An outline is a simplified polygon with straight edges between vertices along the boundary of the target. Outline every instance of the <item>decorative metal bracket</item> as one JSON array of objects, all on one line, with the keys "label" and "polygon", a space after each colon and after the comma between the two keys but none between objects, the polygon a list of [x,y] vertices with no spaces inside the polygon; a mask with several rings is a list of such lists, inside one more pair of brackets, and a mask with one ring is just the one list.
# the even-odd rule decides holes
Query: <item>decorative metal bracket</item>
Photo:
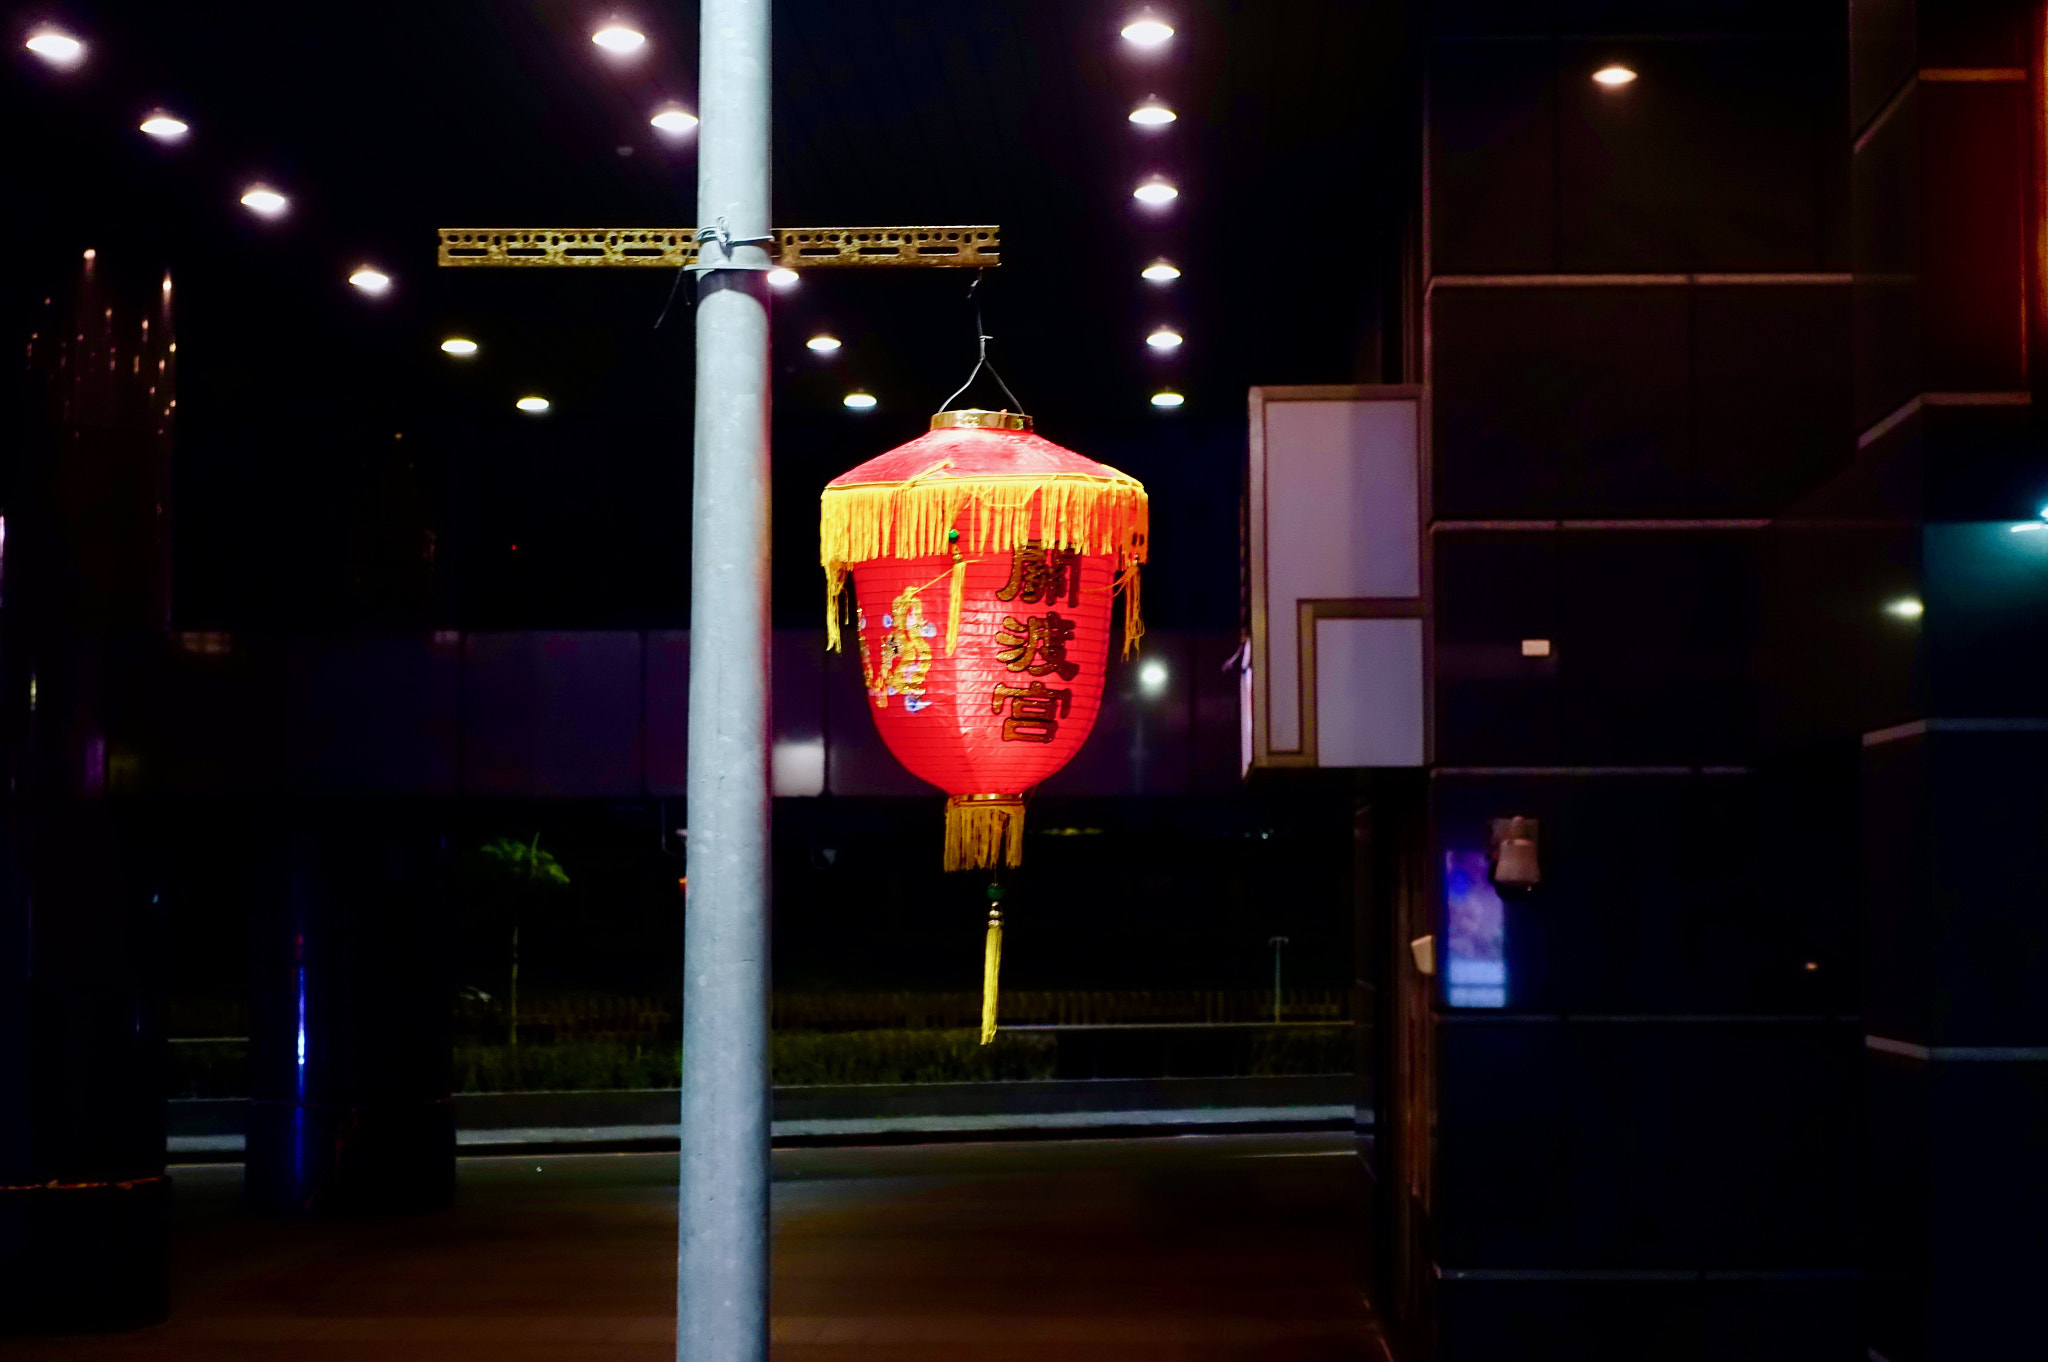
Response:
[{"label": "decorative metal bracket", "polygon": [[[644,267],[670,269],[695,267],[699,253],[698,229],[502,229],[440,229],[438,263],[444,267]],[[860,267],[995,267],[1000,265],[1000,230],[995,224],[964,226],[775,229],[771,253],[775,266],[793,269]]]}]

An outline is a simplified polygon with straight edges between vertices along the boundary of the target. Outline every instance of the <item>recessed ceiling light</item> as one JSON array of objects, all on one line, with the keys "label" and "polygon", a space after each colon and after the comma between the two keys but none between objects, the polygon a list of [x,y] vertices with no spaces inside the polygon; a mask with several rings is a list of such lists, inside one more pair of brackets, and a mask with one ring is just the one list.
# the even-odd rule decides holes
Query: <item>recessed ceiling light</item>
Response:
[{"label": "recessed ceiling light", "polygon": [[1887,613],[1897,618],[1916,621],[1924,615],[1924,603],[1916,597],[1902,597],[1886,604],[1884,608]]},{"label": "recessed ceiling light", "polygon": [[1147,99],[1145,103],[1132,110],[1127,117],[1131,123],[1147,126],[1159,126],[1174,122],[1177,117],[1174,111],[1159,102],[1156,97]]},{"label": "recessed ceiling light", "polygon": [[140,131],[160,140],[173,141],[183,138],[189,132],[189,124],[170,114],[159,111],[151,113],[139,126]]},{"label": "recessed ceiling light", "polygon": [[1634,82],[1637,78],[1637,73],[1632,69],[1619,64],[1611,64],[1595,72],[1592,78],[1601,85],[1611,87],[1618,87]]},{"label": "recessed ceiling light", "polygon": [[696,116],[677,106],[671,105],[663,108],[655,113],[650,120],[651,125],[661,131],[674,134],[686,133],[698,126],[700,121]]},{"label": "recessed ceiling light", "polygon": [[843,343],[837,338],[829,334],[821,333],[810,337],[806,343],[810,350],[820,353],[829,353],[839,350]]},{"label": "recessed ceiling light", "polygon": [[1177,332],[1167,327],[1160,327],[1146,337],[1146,344],[1154,349],[1167,350],[1179,347],[1183,342],[1183,337]]},{"label": "recessed ceiling light", "polygon": [[1184,405],[1185,399],[1181,393],[1170,389],[1166,389],[1153,394],[1150,400],[1152,405],[1158,408],[1176,408]]},{"label": "recessed ceiling light", "polygon": [[874,408],[877,404],[877,398],[863,391],[848,392],[841,401],[846,408],[856,410],[868,410]]},{"label": "recessed ceiling light", "polygon": [[374,268],[367,266],[360,266],[347,277],[350,284],[367,293],[375,295],[388,291],[392,282],[388,275]]},{"label": "recessed ceiling light", "polygon": [[800,280],[797,271],[784,267],[777,267],[767,271],[766,280],[769,285],[778,288],[787,288],[796,284]]},{"label": "recessed ceiling light", "polygon": [[1154,17],[1147,16],[1128,23],[1121,31],[1121,37],[1138,46],[1146,48],[1157,47],[1170,39],[1175,31],[1170,25]]},{"label": "recessed ceiling light", "polygon": [[518,399],[515,404],[518,410],[531,414],[537,414],[544,413],[550,410],[551,404],[548,399],[538,396],[525,396]]},{"label": "recessed ceiling light", "polygon": [[622,55],[634,52],[643,46],[646,40],[644,34],[622,25],[612,24],[598,30],[592,36],[591,41],[610,52]]},{"label": "recessed ceiling light", "polygon": [[1181,275],[1180,269],[1171,263],[1162,259],[1150,264],[1141,271],[1141,278],[1157,283],[1163,283],[1178,279]]},{"label": "recessed ceiling light", "polygon": [[26,48],[51,65],[69,67],[81,62],[84,52],[84,44],[75,37],[54,29],[44,28],[33,32],[25,41]]},{"label": "recessed ceiling light", "polygon": [[1163,204],[1171,201],[1178,197],[1178,189],[1163,178],[1156,177],[1137,186],[1133,191],[1133,196],[1142,202],[1153,205]]},{"label": "recessed ceiling light", "polygon": [[441,342],[440,349],[444,352],[454,356],[467,357],[475,355],[479,349],[478,343],[471,339],[460,337],[452,337]]},{"label": "recessed ceiling light", "polygon": [[274,218],[283,214],[290,204],[285,196],[264,186],[258,185],[245,190],[240,199],[242,204],[261,216]]}]

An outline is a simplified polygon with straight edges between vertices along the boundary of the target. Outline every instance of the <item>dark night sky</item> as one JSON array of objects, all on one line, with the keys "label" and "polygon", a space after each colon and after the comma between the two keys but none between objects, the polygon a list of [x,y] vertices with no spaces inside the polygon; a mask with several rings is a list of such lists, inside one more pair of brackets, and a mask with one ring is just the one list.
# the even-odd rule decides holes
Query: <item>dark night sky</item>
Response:
[{"label": "dark night sky", "polygon": [[[670,625],[687,621],[690,323],[687,284],[661,330],[652,327],[674,280],[667,272],[436,272],[436,226],[692,225],[694,139],[666,140],[645,119],[665,96],[695,107],[695,11],[683,5],[524,2],[345,6],[73,4],[12,12],[6,97],[13,165],[5,318],[22,335],[89,245],[114,272],[176,274],[181,372],[176,472],[177,612],[183,627]],[[1399,176],[1368,136],[1389,55],[1364,6],[1301,0],[1187,0],[1162,8],[1180,33],[1150,56],[1116,37],[1135,5],[1088,0],[781,2],[776,16],[776,217],[779,226],[1001,222],[1007,263],[982,288],[995,359],[1046,435],[1141,477],[1154,495],[1155,561],[1145,598],[1156,627],[1228,631],[1237,621],[1237,504],[1248,384],[1378,380],[1374,203]],[[831,475],[913,435],[973,362],[965,272],[813,275],[776,303],[776,620],[786,627],[816,622],[815,491]],[[91,44],[81,68],[54,72],[18,45],[36,19],[56,20]],[[587,36],[613,14],[650,36],[636,60],[611,60]],[[283,221],[261,222],[235,201],[258,178],[293,197]],[[1152,172],[1175,179],[1183,197],[1165,214],[1139,208],[1128,191]],[[194,125],[183,145],[159,145],[134,127],[157,104]],[[1124,114],[1154,93],[1182,114],[1162,131],[1134,129]],[[364,260],[395,276],[394,293],[373,301],[344,283]],[[437,539],[431,585],[403,586],[421,527]],[[1141,340],[1160,321],[1181,327],[1188,343],[1162,360]],[[1187,272],[1165,289],[1136,276],[1162,253]],[[482,355],[459,364],[436,347],[458,331],[482,342]],[[1164,381],[1189,395],[1181,412],[1155,412],[1146,399]],[[802,347],[822,327],[847,342],[829,361]],[[838,405],[853,385],[882,400],[865,416]],[[540,420],[512,410],[526,390],[556,403]]]}]

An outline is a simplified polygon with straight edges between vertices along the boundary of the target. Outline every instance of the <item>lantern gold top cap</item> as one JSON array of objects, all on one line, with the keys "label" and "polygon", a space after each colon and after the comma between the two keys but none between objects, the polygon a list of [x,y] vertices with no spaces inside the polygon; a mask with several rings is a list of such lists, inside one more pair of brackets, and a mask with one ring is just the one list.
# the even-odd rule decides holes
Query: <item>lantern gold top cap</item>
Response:
[{"label": "lantern gold top cap", "polygon": [[940,412],[931,417],[930,428],[934,430],[952,428],[965,428],[1031,431],[1033,427],[1032,419],[1024,413],[968,408]]}]

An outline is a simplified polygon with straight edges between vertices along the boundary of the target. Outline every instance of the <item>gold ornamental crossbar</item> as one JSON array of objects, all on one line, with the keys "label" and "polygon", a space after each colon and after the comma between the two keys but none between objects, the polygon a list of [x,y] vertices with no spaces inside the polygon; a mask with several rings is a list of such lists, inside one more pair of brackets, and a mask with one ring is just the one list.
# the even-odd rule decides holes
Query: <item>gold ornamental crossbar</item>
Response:
[{"label": "gold ornamental crossbar", "polygon": [[[695,229],[506,229],[470,228],[439,230],[438,264],[445,267],[593,266],[675,268],[695,265],[699,248]],[[794,269],[854,267],[992,267],[1000,265],[1000,231],[995,225],[775,229],[772,255],[776,266]]]}]

